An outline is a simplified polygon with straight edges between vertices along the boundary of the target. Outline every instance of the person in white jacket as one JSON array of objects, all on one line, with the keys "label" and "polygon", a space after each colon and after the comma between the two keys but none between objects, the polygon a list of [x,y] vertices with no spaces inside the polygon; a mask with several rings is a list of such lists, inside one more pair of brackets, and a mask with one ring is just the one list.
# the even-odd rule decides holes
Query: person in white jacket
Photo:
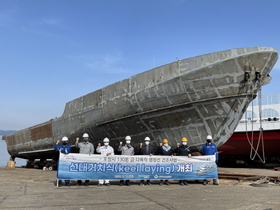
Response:
[{"label": "person in white jacket", "polygon": [[[97,153],[102,153],[100,154],[105,156],[114,155],[114,150],[109,144],[109,140],[107,137],[103,139],[104,146],[101,146],[101,143],[98,143],[98,146],[96,150]],[[104,184],[107,186],[110,186],[110,184],[109,180],[103,180],[99,180],[98,186],[100,186]],[[105,181],[105,183],[103,182]]]}]

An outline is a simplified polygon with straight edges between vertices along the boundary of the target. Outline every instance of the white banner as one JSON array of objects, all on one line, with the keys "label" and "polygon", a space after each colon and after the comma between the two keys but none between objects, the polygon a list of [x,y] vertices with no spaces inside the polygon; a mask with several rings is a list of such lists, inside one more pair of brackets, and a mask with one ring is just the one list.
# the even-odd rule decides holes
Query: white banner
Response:
[{"label": "white banner", "polygon": [[170,179],[177,180],[190,179],[194,180],[201,179],[217,179],[218,177],[217,166],[215,162],[215,155],[205,156],[194,156],[190,158],[183,156],[145,156],[143,155],[127,156],[118,155],[110,156],[92,155],[73,153],[66,154],[60,153],[59,164],[58,168],[57,179],[91,180],[106,179],[114,180],[115,179],[119,180],[126,179],[136,180],[151,179]]}]

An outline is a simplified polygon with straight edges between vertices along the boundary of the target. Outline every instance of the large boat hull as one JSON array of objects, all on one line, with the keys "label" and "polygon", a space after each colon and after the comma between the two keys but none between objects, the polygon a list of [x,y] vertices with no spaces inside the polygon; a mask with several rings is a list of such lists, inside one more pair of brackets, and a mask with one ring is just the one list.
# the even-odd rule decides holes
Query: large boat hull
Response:
[{"label": "large boat hull", "polygon": [[254,102],[247,109],[239,123],[233,135],[229,139],[226,143],[219,147],[222,156],[240,156],[247,157],[253,159],[260,159],[276,157],[280,157],[280,123],[279,119],[280,115],[280,93],[267,94],[269,95],[258,96],[258,100],[254,100]]},{"label": "large boat hull", "polygon": [[205,141],[205,137],[209,134],[213,136],[214,142],[219,146],[223,145],[233,133],[239,121],[251,100],[255,97],[259,88],[263,85],[264,81],[274,65],[278,57],[277,51],[273,48],[265,47],[253,47],[251,48],[242,48],[217,52],[177,61],[139,74],[88,94],[67,103],[63,115],[41,124],[4,136],[3,139],[7,142],[8,152],[14,157],[20,157],[32,159],[39,158],[50,158],[54,155],[53,146],[57,140],[64,136],[68,136],[70,143],[74,145],[75,138],[85,132],[89,133],[91,140],[95,145],[106,137],[110,139],[110,144],[115,147],[129,134],[132,138],[132,143],[137,149],[139,144],[148,135],[152,140],[152,144],[156,146],[165,138],[169,139],[172,147],[176,146],[183,136],[188,137],[188,144],[194,149],[199,149]]},{"label": "large boat hull", "polygon": [[[262,134],[258,131],[253,132],[253,136],[250,131],[246,132],[235,132],[225,144],[218,148],[220,152],[222,156],[245,156],[250,157],[256,156],[256,154],[260,155],[261,159],[264,156],[269,157],[273,156],[274,157],[280,156],[280,129],[278,130],[263,131]],[[259,157],[256,158],[259,159]]]}]

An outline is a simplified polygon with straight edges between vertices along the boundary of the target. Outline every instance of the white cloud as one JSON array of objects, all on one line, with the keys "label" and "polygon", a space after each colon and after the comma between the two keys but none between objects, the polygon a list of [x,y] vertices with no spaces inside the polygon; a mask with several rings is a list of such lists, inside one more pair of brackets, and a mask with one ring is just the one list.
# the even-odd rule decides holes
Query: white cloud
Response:
[{"label": "white cloud", "polygon": [[46,18],[41,18],[40,20],[32,21],[29,22],[27,28],[31,29],[32,30],[41,30],[46,31],[44,30],[59,29],[67,29],[67,27],[64,22],[61,19],[57,18],[53,18],[50,17]]},{"label": "white cloud", "polygon": [[9,26],[14,20],[14,18],[18,11],[18,8],[17,7],[13,5],[9,5],[5,6],[1,5],[0,10],[0,26]]},{"label": "white cloud", "polygon": [[88,62],[85,63],[86,66],[96,71],[101,71],[113,74],[120,74],[129,72],[129,71],[119,66],[119,64],[123,59],[121,53],[119,52],[120,53],[112,54],[107,54],[102,56],[100,60],[96,60]]},{"label": "white cloud", "polygon": [[68,28],[66,26],[61,19],[55,18],[43,18],[39,21],[35,22],[36,23],[39,25],[46,26],[55,27],[63,29],[64,29]]},{"label": "white cloud", "polygon": [[41,23],[44,24],[52,25],[56,26],[60,26],[61,25],[61,21],[57,19],[51,18],[42,18],[42,19]]},{"label": "white cloud", "polygon": [[63,30],[68,29],[68,28],[64,22],[61,19],[57,18],[41,18],[41,19],[33,21],[25,22],[21,28],[22,28],[22,30],[34,33],[50,36],[54,36],[58,33],[57,32],[58,29]]}]

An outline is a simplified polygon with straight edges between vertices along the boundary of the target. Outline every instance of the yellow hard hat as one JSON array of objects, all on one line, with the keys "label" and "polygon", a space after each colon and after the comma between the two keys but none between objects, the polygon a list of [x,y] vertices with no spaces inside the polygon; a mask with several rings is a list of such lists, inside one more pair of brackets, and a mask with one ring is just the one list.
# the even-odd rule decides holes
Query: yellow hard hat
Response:
[{"label": "yellow hard hat", "polygon": [[168,140],[167,139],[163,139],[162,142],[163,143],[168,143]]},{"label": "yellow hard hat", "polygon": [[180,140],[183,142],[187,142],[189,140],[185,137],[184,137]]}]

